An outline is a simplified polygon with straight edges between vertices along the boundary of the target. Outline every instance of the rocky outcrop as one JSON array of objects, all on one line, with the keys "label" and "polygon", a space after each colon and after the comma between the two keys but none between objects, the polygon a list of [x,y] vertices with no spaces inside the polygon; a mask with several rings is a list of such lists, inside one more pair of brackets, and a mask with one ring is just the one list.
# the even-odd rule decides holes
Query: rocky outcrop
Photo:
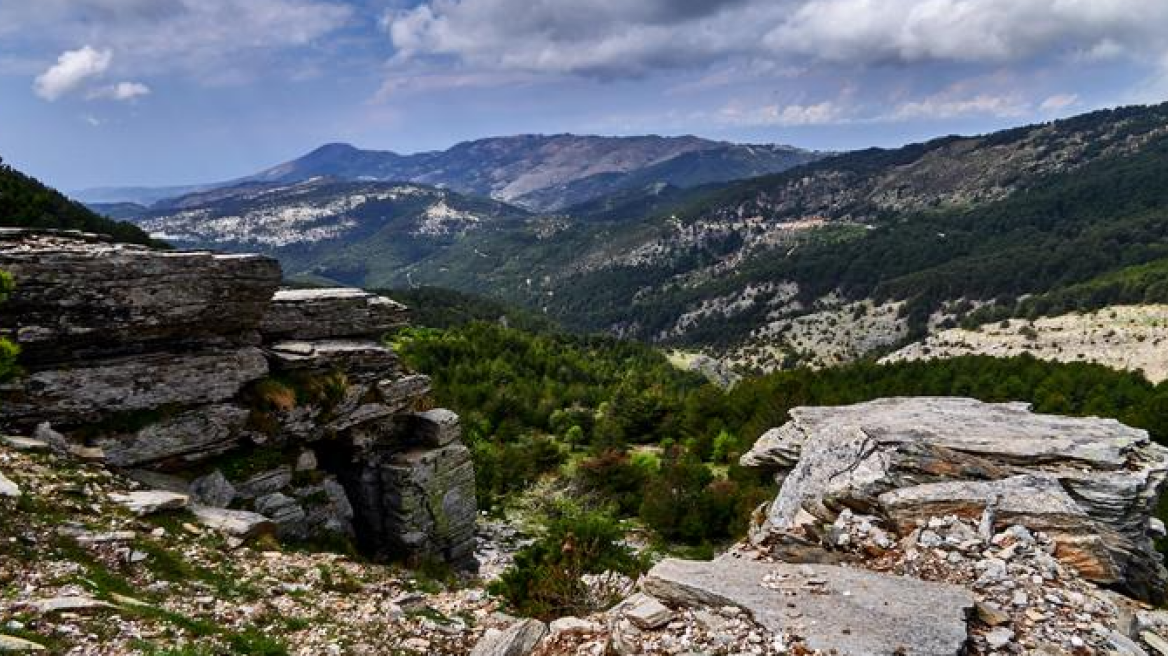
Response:
[{"label": "rocky outcrop", "polygon": [[772,469],[783,485],[753,537],[760,542],[776,535],[817,531],[833,522],[844,509],[885,518],[903,535],[927,523],[930,518],[949,515],[982,521],[990,531],[1017,524],[1049,535],[1057,546],[1055,556],[1089,580],[1116,587],[1144,600],[1163,601],[1168,575],[1152,542],[1158,527],[1151,513],[1168,476],[1168,450],[1151,442],[1146,432],[1106,419],[1061,417],[1033,414],[1025,403],[989,404],[962,398],[898,398],[842,407],[796,408],[789,423],[764,435],[742,459],[744,465]]},{"label": "rocky outcrop", "polygon": [[261,323],[261,330],[268,339],[294,338],[299,339],[314,339],[338,337],[359,337],[371,335],[408,324],[407,307],[390,299],[357,289],[298,289],[278,291],[272,298],[271,305]]},{"label": "rocky outcrop", "polygon": [[241,538],[270,530],[289,540],[336,533],[353,537],[370,552],[389,557],[444,559],[461,567],[473,567],[475,503],[472,463],[459,438],[457,414],[428,406],[429,378],[406,371],[396,354],[380,342],[385,333],[406,323],[406,307],[391,300],[356,289],[275,290],[281,273],[275,261],[261,256],[164,251],[107,242],[97,237],[72,233],[0,230],[0,269],[12,272],[18,285],[10,301],[0,306],[0,331],[16,337],[22,348],[23,375],[0,387],[0,426],[44,434],[54,449],[135,471],[135,478],[191,499],[199,520]]}]

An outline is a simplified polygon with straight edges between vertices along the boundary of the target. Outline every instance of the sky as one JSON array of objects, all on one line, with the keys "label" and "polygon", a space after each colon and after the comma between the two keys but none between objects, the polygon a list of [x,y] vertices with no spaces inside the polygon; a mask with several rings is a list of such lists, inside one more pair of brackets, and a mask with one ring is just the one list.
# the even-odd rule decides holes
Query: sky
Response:
[{"label": "sky", "polygon": [[64,191],[107,185],[166,185],[216,181],[246,175],[333,141],[402,152],[443,149],[463,140],[520,133],[689,134],[740,142],[781,143],[826,150],[899,145],[948,134],[974,134],[1108,107],[1168,101],[1168,0],[0,0],[0,158]]}]

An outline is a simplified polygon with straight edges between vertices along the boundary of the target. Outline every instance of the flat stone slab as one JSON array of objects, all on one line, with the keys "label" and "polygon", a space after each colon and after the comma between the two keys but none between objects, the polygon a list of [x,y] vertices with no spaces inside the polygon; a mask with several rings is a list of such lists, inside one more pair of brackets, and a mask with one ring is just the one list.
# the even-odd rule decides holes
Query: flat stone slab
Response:
[{"label": "flat stone slab", "polygon": [[726,556],[709,562],[666,559],[654,567],[640,583],[646,592],[665,602],[683,606],[736,606],[748,611],[759,624],[776,633],[800,635],[810,648],[844,656],[955,656],[962,653],[968,637],[966,619],[975,606],[972,592],[956,586],[829,565],[798,565],[760,562]]},{"label": "flat stone slab", "polygon": [[520,620],[504,630],[495,632],[489,632],[475,645],[470,656],[526,656],[531,653],[548,632],[548,627],[543,622],[534,619]]},{"label": "flat stone slab", "polygon": [[9,447],[19,451],[46,451],[50,449],[50,444],[44,440],[34,438],[18,436],[0,436],[0,442]]},{"label": "flat stone slab", "polygon": [[275,535],[277,526],[272,520],[258,513],[247,511],[208,507],[195,505],[190,508],[198,521],[203,525],[231,536],[243,539],[247,539],[266,534]]},{"label": "flat stone slab", "polygon": [[39,652],[47,650],[43,645],[18,637],[0,634],[0,652],[8,653],[31,652]]},{"label": "flat stone slab", "polygon": [[126,508],[136,515],[143,516],[167,510],[174,510],[186,508],[189,503],[189,495],[160,490],[142,490],[119,494],[110,494],[110,500]]},{"label": "flat stone slab", "polygon": [[0,471],[0,497],[6,497],[17,498],[22,495],[20,488],[12,481],[6,477]]},{"label": "flat stone slab", "polygon": [[42,614],[58,612],[75,612],[115,608],[110,603],[86,596],[75,595],[33,600],[28,605],[35,611]]},{"label": "flat stone slab", "polygon": [[261,324],[261,331],[268,339],[313,339],[347,337],[376,337],[392,329],[407,324],[408,311],[405,306],[390,299],[357,288],[326,288],[322,289],[291,289],[275,292],[270,307]]}]

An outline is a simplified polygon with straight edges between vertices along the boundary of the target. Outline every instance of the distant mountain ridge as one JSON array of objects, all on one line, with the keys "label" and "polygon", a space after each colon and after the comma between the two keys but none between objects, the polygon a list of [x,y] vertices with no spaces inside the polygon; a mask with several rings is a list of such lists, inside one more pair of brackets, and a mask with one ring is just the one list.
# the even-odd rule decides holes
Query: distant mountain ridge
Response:
[{"label": "distant mountain ridge", "polygon": [[75,196],[86,202],[107,204],[127,202],[150,205],[187,195],[253,183],[295,183],[321,176],[352,181],[411,182],[447,188],[463,194],[494,198],[535,211],[554,211],[619,191],[652,183],[683,187],[722,182],[774,173],[821,158],[823,154],[780,145],[742,145],[687,136],[677,137],[645,136],[613,137],[561,134],[497,137],[459,143],[449,149],[405,155],[390,151],[364,150],[343,142],[324,145],[301,157],[243,178],[214,184],[161,188],[103,188],[78,191]]}]

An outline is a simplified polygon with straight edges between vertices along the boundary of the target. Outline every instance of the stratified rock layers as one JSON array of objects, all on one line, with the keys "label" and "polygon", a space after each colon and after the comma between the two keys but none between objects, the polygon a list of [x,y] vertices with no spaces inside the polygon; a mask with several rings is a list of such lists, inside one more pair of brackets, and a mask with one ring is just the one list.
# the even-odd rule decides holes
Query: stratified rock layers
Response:
[{"label": "stratified rock layers", "polygon": [[[14,274],[18,289],[0,308],[0,334],[11,334],[22,345],[22,376],[0,387],[0,426],[51,434],[112,466],[168,472],[169,486],[191,494],[197,514],[215,515],[250,536],[256,517],[265,516],[281,538],[302,539],[325,533],[350,534],[373,553],[391,557],[444,559],[459,566],[473,566],[474,475],[469,453],[459,440],[458,416],[446,410],[428,410],[429,379],[406,371],[395,354],[379,341],[385,333],[406,323],[407,308],[389,299],[355,289],[277,290],[281,272],[275,260],[260,256],[165,251],[114,243],[95,236],[53,231],[0,230],[0,269]],[[217,465],[224,458],[231,461],[231,480]],[[241,504],[249,511],[220,509]]]},{"label": "stratified rock layers", "polygon": [[1144,600],[1163,601],[1168,576],[1153,545],[1155,530],[1152,511],[1168,477],[1168,450],[1151,442],[1147,433],[1108,419],[1067,417],[1033,414],[1025,403],[990,404],[963,398],[890,398],[844,407],[804,407],[791,410],[792,421],[765,434],[741,460],[744,465],[772,469],[783,486],[754,535],[757,541],[802,526],[832,523],[842,509],[884,516],[904,534],[943,514],[984,519],[991,529],[1020,525],[1049,534],[1058,546],[1056,557],[1077,569],[1084,578],[1116,587]]}]

